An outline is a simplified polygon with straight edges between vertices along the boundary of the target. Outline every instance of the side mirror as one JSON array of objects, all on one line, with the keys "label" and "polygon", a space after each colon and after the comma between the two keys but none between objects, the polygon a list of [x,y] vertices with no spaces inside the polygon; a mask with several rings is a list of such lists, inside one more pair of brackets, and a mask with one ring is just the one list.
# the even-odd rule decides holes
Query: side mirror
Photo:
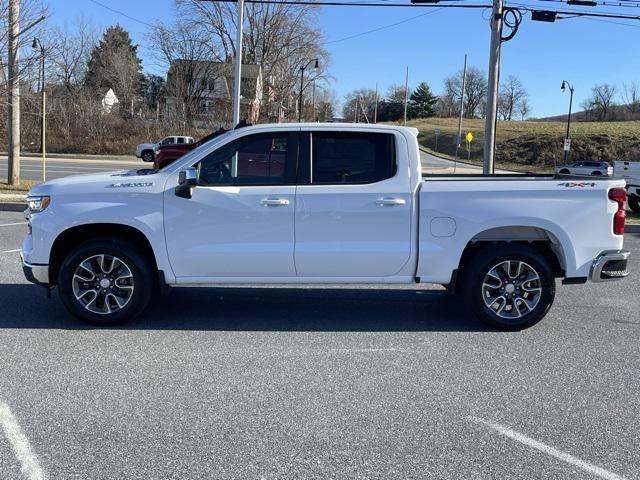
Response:
[{"label": "side mirror", "polygon": [[175,190],[176,196],[183,198],[190,199],[192,195],[191,196],[191,191],[193,187],[197,185],[197,169],[194,167],[189,167],[179,172],[178,185]]}]

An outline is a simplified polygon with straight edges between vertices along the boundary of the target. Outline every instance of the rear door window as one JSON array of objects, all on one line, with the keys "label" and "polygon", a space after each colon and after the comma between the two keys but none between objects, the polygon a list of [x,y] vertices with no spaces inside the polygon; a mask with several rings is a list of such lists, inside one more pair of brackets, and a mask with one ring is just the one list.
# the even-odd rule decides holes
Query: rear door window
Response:
[{"label": "rear door window", "polygon": [[312,167],[311,184],[365,184],[378,182],[393,177],[397,171],[395,145],[395,138],[393,134],[372,132],[313,132],[311,136],[311,159]]}]

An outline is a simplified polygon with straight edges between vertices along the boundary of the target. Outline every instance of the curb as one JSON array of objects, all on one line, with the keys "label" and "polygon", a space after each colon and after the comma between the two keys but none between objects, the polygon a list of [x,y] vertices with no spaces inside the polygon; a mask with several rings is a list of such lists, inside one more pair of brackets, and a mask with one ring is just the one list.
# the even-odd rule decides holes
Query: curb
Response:
[{"label": "curb", "polygon": [[625,233],[639,234],[640,232],[640,225],[635,224],[633,225],[625,225]]}]

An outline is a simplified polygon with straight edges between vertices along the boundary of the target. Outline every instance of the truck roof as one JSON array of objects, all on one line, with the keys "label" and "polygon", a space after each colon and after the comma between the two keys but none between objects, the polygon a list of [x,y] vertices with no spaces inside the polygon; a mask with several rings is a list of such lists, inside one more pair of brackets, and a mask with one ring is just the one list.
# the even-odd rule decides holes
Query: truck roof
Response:
[{"label": "truck roof", "polygon": [[417,137],[418,131],[415,127],[406,127],[397,125],[358,123],[348,123],[344,122],[340,123],[326,122],[292,122],[288,123],[280,123],[258,124],[242,127],[241,131],[258,130],[274,130],[298,128],[305,129],[322,129],[341,130],[341,129],[353,131],[354,130],[392,130],[409,132]]}]

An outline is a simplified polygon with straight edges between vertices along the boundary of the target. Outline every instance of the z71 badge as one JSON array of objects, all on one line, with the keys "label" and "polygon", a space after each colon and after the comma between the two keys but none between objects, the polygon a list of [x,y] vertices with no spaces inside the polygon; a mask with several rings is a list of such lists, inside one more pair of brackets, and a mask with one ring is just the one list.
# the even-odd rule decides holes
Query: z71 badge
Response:
[{"label": "z71 badge", "polygon": [[107,185],[105,188],[120,188],[141,187],[149,187],[153,185],[153,183],[151,182],[130,182],[126,183],[115,183]]},{"label": "z71 badge", "polygon": [[595,187],[597,183],[593,182],[563,182],[558,184],[558,186],[563,186],[568,188],[572,188],[579,187],[577,188],[591,187]]}]

